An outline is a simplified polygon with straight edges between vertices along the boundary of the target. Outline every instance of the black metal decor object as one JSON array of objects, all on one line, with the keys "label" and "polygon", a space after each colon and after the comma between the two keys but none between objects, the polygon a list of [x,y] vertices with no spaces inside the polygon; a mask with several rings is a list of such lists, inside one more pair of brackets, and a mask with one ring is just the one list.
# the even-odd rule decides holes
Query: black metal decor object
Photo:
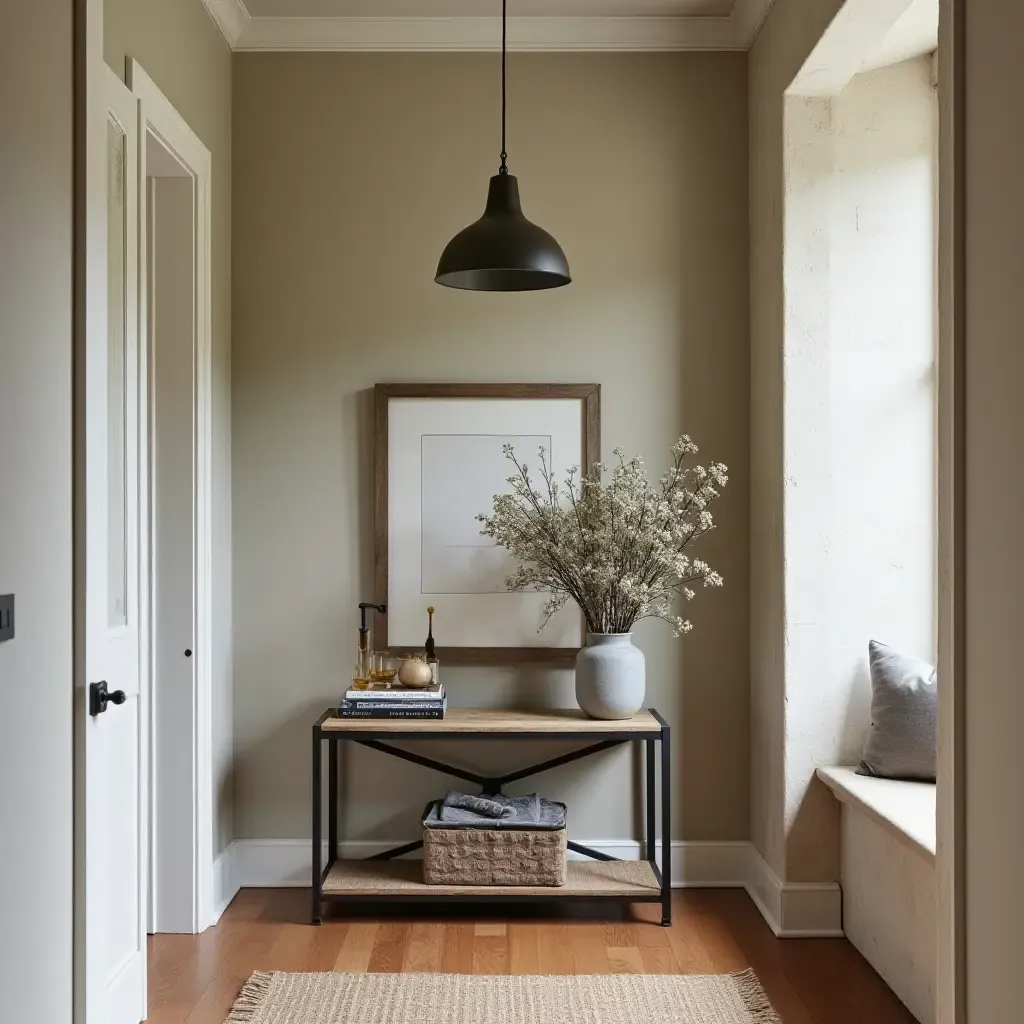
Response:
[{"label": "black metal decor object", "polygon": [[[322,906],[323,884],[325,872],[322,868],[322,764],[321,735],[320,722],[316,722],[312,730],[312,758],[311,771],[312,793],[311,808],[312,824],[311,891],[311,919],[313,924],[318,925],[322,924]],[[331,758],[329,769],[334,773],[337,769],[337,756],[332,744],[330,748]],[[336,847],[328,852],[328,871],[338,852]],[[330,826],[335,822],[332,815]]]},{"label": "black metal decor object", "polygon": [[502,146],[499,173],[491,178],[484,215],[477,221],[461,231],[448,243],[440,258],[435,279],[439,284],[456,289],[499,292],[513,292],[556,288],[572,283],[566,256],[554,237],[526,218],[522,211],[517,178],[508,173],[506,143],[507,99],[507,0],[503,0],[502,18]]},{"label": "black metal decor object", "polygon": [[366,619],[366,613],[369,609],[385,615],[387,609],[386,604],[379,604],[372,602],[360,602],[358,605],[361,620],[360,627],[360,632],[368,630]]},{"label": "black metal decor object", "polygon": [[360,614],[360,626],[358,636],[358,648],[360,658],[369,655],[369,628],[367,625],[367,611],[372,610],[380,613],[385,614],[387,610],[386,604],[380,604],[365,601],[359,603],[358,607]]}]

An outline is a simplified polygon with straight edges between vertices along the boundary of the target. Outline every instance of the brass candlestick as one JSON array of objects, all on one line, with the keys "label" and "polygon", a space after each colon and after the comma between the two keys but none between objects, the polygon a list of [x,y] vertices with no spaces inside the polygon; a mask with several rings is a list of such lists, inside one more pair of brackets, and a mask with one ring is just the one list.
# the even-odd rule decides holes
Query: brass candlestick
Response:
[{"label": "brass candlestick", "polygon": [[435,643],[432,631],[433,616],[435,610],[433,605],[427,606],[428,620],[428,635],[425,644],[425,650],[428,664],[436,661]]}]

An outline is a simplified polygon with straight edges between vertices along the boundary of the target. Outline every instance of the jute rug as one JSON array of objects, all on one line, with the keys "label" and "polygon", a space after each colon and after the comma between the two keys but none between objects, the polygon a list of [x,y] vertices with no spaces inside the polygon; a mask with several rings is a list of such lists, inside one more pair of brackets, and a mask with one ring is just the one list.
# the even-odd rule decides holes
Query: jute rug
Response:
[{"label": "jute rug", "polygon": [[728,975],[473,976],[420,973],[400,974],[312,974],[256,973],[248,980],[226,1024],[781,1024],[753,972]]}]

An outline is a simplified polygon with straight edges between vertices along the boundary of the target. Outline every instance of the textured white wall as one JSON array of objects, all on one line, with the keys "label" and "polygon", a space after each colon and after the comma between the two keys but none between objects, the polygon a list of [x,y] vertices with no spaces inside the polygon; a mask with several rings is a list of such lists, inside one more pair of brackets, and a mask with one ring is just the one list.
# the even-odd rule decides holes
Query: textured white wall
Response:
[{"label": "textured white wall", "polygon": [[748,64],[750,155],[751,464],[750,570],[751,574],[751,838],[779,877],[786,879],[785,786],[785,618],[783,514],[783,391],[784,289],[783,281],[784,135],[783,96],[841,6],[841,0],[789,0],[774,5],[750,53]]},{"label": "textured white wall", "polygon": [[[806,271],[825,240],[811,237],[789,252],[793,226],[785,223],[788,216],[814,217],[814,204],[827,201],[811,188],[816,163],[828,165],[838,157],[821,145],[802,153],[787,147],[785,118],[819,119],[818,132],[832,133],[835,111],[819,103],[841,90],[911,4],[911,0],[788,0],[774,5],[751,51],[749,61],[751,279],[751,835],[756,846],[784,882],[836,877],[838,828],[833,805],[819,786],[810,786],[813,764],[832,760],[854,730],[822,733],[821,721],[843,722],[846,709],[822,683],[823,673],[833,671],[830,660],[817,651],[828,593],[821,575],[828,571],[832,527],[824,527],[819,512],[832,504],[832,483],[823,483],[837,471],[824,460],[823,438],[809,435],[830,429],[829,400],[832,376],[826,357],[816,350],[826,318],[832,320],[831,297],[823,303],[820,292],[799,312],[785,264],[790,257]],[[817,555],[791,566],[790,540],[796,532],[795,514],[820,543]],[[812,493],[795,491],[790,471],[795,453],[785,447],[794,436],[807,445],[796,464],[807,475],[813,471],[820,487]],[[787,208],[786,161],[803,176],[803,213]],[[795,369],[811,387],[802,400],[793,395],[784,375]],[[791,571],[807,585],[798,597],[786,583]],[[818,284],[827,273],[826,263],[819,263]],[[823,831],[822,819],[831,814],[833,826]],[[803,280],[805,299],[814,275]],[[794,670],[803,676],[789,685]],[[803,501],[803,514],[791,505]]]},{"label": "textured white wall", "polygon": [[844,695],[832,677],[831,636],[834,614],[830,574],[835,542],[831,507],[833,474],[843,471],[833,461],[831,426],[831,389],[833,262],[832,219],[836,187],[836,152],[833,108],[829,99],[790,97],[785,99],[785,223],[784,246],[785,314],[784,374],[784,535],[785,553],[784,814],[787,878],[809,881],[838,879],[839,809],[813,774],[819,765],[836,763],[836,734],[845,710]]},{"label": "textured white wall", "polygon": [[[72,5],[63,0],[38,0],[5,7],[0,43],[0,435],[0,592],[17,594],[16,638],[0,645],[0,780],[0,1020],[44,1024],[69,1024],[72,1012],[72,435],[72,332],[73,156]],[[46,54],[45,73],[40,74],[40,55]]]},{"label": "textured white wall", "polygon": [[870,683],[866,655],[867,642],[873,638],[934,660],[936,603],[935,412],[936,281],[935,200],[937,105],[927,57],[856,76],[835,98],[788,96],[785,102],[785,328],[784,467],[786,635],[785,814],[788,877],[815,881],[837,877],[836,807],[813,777],[817,765],[856,762],[869,725]]},{"label": "textured white wall", "polygon": [[858,754],[868,719],[869,680],[864,640],[869,636],[935,662],[936,576],[936,367],[937,313],[936,260],[937,96],[930,82],[930,58],[918,58],[855,77],[834,101],[837,187],[833,211],[830,421],[832,474],[831,515],[834,543],[830,582],[833,598],[832,674],[850,696],[850,712],[839,744],[844,762]]}]

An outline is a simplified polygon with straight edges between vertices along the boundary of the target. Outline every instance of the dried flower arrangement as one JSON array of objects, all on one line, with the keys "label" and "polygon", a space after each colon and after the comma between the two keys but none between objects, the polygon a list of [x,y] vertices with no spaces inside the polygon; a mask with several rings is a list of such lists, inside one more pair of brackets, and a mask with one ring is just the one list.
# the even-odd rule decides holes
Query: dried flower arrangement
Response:
[{"label": "dried flower arrangement", "polygon": [[614,449],[615,465],[596,463],[591,474],[581,475],[578,466],[569,471],[564,488],[554,479],[544,447],[540,449],[540,487],[536,486],[525,462],[519,462],[511,445],[504,445],[504,453],[517,470],[507,479],[512,491],[495,496],[492,513],[476,517],[483,525],[481,532],[509,551],[522,565],[506,579],[506,589],[550,592],[541,627],[571,599],[581,608],[590,634],[622,634],[631,632],[636,621],[653,616],[671,623],[676,637],[693,629],[691,622],[672,613],[676,598],[692,600],[696,593],[692,586],[722,587],[723,578],[701,559],[688,556],[684,549],[715,527],[709,507],[729,480],[725,464],[687,465],[685,461],[699,449],[685,434],[671,448],[673,464],[655,485],[649,481],[642,457],[625,460],[621,448]]}]

